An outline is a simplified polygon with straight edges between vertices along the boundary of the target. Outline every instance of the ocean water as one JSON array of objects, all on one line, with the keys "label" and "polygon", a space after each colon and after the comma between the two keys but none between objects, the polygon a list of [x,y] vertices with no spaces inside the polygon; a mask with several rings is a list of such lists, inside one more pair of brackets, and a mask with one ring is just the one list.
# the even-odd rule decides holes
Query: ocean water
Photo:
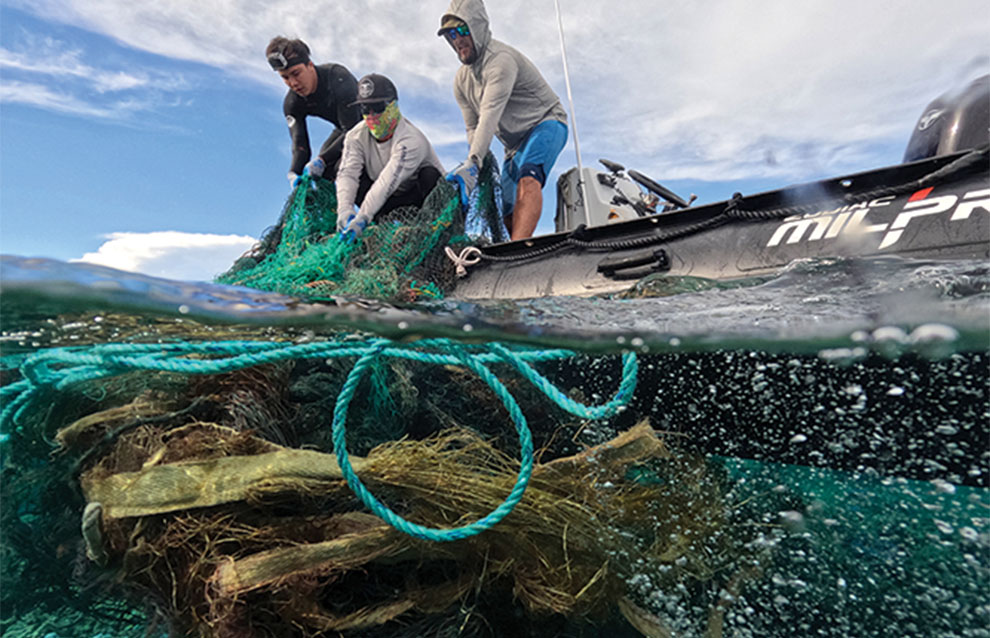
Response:
[{"label": "ocean water", "polygon": [[[621,354],[635,352],[639,364],[635,394],[610,420],[564,419],[541,391],[517,393],[539,446],[565,437],[569,453],[604,443],[645,418],[676,453],[699,459],[721,487],[719,502],[701,503],[746,532],[745,565],[699,550],[690,585],[672,585],[664,570],[616,561],[627,597],[655,622],[652,636],[892,636],[990,637],[990,267],[985,263],[883,259],[798,262],[776,276],[729,283],[655,277],[613,297],[471,302],[452,300],[400,307],[370,300],[342,299],[316,305],[248,289],[163,280],[99,267],[5,256],[1,262],[2,385],[20,382],[28,355],[53,348],[91,349],[114,343],[164,343],[245,340],[298,344],[362,342],[381,337],[414,349],[421,340],[441,338],[471,348],[497,343],[520,350],[568,348],[575,356],[539,366],[546,378],[586,404],[606,403],[622,381]],[[88,560],[78,524],[85,503],[75,478],[75,460],[54,452],[54,431],[86,412],[82,406],[60,407],[62,388],[24,418],[41,428],[33,435],[7,430],[0,448],[3,481],[0,633],[5,636],[59,638],[169,634],[162,607],[117,582],[114,562],[103,568]],[[485,623],[465,617],[402,634],[394,625],[345,635],[643,636],[615,611],[586,620],[531,616],[509,595],[503,605],[513,613],[498,617],[490,600]],[[438,394],[397,403],[412,430],[393,429],[389,436],[425,436],[432,425],[419,414],[426,403],[460,405],[459,388],[443,386]],[[469,424],[516,455],[512,422],[492,410],[489,418]],[[319,396],[299,412],[330,426],[334,397]],[[646,468],[640,480],[678,484],[678,475],[657,478]],[[303,405],[305,392],[296,389],[289,399]],[[436,392],[439,377],[421,371]],[[312,378],[333,370],[307,368]],[[668,569],[687,568],[673,559]],[[83,397],[94,405],[106,397]]]}]

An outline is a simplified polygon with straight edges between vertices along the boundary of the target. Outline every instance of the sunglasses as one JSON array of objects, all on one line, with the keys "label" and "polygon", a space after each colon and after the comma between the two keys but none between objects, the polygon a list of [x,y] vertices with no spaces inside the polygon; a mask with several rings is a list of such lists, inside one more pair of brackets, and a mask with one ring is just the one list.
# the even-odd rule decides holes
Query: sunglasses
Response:
[{"label": "sunglasses", "polygon": [[457,39],[457,37],[465,37],[470,35],[469,27],[465,24],[457,27],[453,27],[445,30],[443,34],[449,41],[453,41]]},{"label": "sunglasses", "polygon": [[362,115],[374,115],[383,113],[387,106],[387,102],[380,102],[364,103],[360,105],[360,111]]}]

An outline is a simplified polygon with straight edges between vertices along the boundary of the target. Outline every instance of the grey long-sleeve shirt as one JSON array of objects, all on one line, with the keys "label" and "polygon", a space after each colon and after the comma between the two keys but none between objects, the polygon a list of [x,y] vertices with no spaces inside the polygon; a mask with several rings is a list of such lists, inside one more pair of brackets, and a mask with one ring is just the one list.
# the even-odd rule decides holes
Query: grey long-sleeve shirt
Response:
[{"label": "grey long-sleeve shirt", "polygon": [[402,192],[411,187],[420,168],[425,165],[433,165],[443,174],[444,167],[425,135],[403,116],[397,125],[392,137],[383,142],[376,141],[364,121],[350,129],[345,137],[342,161],[336,177],[336,185],[338,201],[338,216],[352,214],[362,170],[374,181],[360,206],[359,215],[371,220],[393,193]]},{"label": "grey long-sleeve shirt", "polygon": [[566,124],[567,116],[559,98],[530,60],[518,50],[491,37],[489,22],[482,0],[452,0],[445,16],[452,15],[464,21],[469,27],[478,56],[471,65],[462,65],[455,75],[454,94],[464,119],[470,148],[469,157],[480,167],[494,136],[505,146],[507,157],[511,157],[520,147],[534,127],[544,121],[556,120]]}]

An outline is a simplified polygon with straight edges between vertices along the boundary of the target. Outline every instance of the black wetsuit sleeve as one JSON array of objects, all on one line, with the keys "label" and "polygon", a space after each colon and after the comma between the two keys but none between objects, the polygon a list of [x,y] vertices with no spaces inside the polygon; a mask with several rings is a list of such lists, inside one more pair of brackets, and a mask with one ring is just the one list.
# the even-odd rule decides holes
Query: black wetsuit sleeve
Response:
[{"label": "black wetsuit sleeve", "polygon": [[330,177],[336,174],[336,167],[342,156],[343,148],[343,144],[347,133],[339,128],[335,128],[334,130],[321,147],[319,155],[326,165],[328,172],[324,175]]},{"label": "black wetsuit sleeve", "polygon": [[312,154],[306,122],[306,113],[300,102],[290,90],[284,101],[283,110],[288,125],[292,148],[292,156],[290,171],[300,175]]},{"label": "black wetsuit sleeve", "polygon": [[337,110],[337,125],[346,132],[362,120],[360,108],[352,103],[357,100],[357,80],[343,65],[336,65],[331,74],[335,102]]},{"label": "black wetsuit sleeve", "polygon": [[333,64],[328,75],[329,85],[329,103],[332,104],[333,112],[327,114],[336,127],[323,144],[320,151],[320,156],[328,168],[334,171],[342,156],[344,139],[347,132],[362,120],[358,106],[351,106],[357,98],[357,81],[344,65]]}]

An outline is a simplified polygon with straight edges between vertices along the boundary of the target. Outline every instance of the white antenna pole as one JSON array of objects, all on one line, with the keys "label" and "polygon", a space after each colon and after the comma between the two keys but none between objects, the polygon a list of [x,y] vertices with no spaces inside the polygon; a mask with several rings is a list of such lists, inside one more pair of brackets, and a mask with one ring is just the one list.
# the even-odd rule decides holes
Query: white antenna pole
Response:
[{"label": "white antenna pole", "polygon": [[591,225],[589,208],[590,204],[587,197],[586,188],[583,176],[582,160],[575,112],[570,80],[567,55],[564,37],[564,31],[561,14],[559,0],[555,0],[555,4],[563,63],[565,82],[570,109],[571,122],[576,153],[578,173],[578,182],[584,207],[586,225]]}]

